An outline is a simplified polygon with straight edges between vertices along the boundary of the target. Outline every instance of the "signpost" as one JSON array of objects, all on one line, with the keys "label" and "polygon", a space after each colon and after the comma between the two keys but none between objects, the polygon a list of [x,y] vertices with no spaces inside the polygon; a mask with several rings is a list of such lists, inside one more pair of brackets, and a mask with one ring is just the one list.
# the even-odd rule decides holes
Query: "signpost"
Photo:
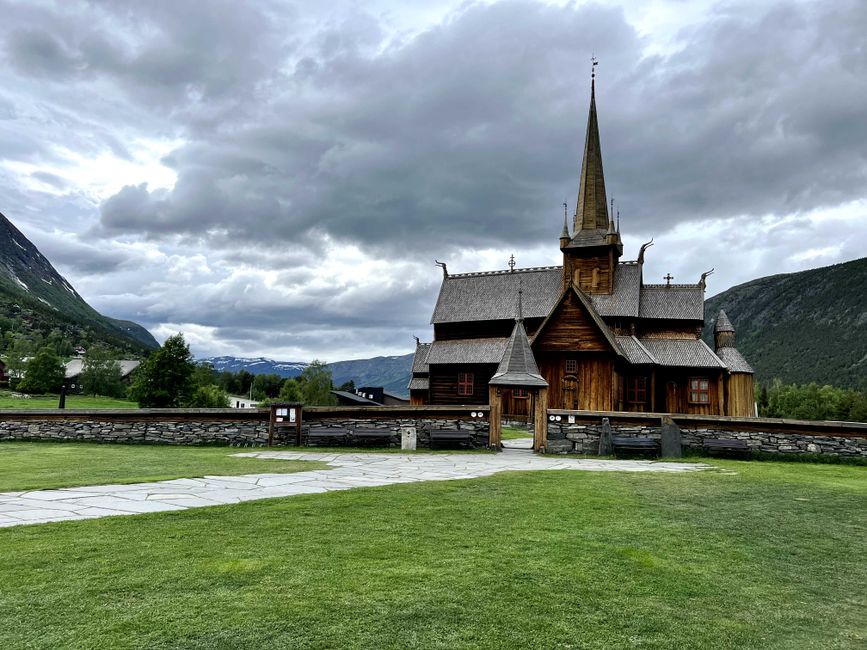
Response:
[{"label": "signpost", "polygon": [[268,447],[273,446],[275,431],[279,432],[279,429],[294,429],[296,446],[301,446],[301,434],[302,412],[303,405],[300,403],[272,403],[270,406],[270,413],[268,437]]}]

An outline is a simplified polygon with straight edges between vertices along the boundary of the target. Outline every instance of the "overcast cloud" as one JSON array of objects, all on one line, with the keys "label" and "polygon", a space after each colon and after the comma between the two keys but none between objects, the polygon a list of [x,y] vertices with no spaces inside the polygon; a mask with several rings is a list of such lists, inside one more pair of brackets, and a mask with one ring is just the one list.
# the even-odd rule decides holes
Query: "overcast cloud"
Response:
[{"label": "overcast cloud", "polygon": [[441,276],[432,259],[447,260],[453,273],[504,268],[510,253],[524,266],[558,263],[563,200],[574,211],[589,96],[589,59],[599,57],[597,97],[607,187],[620,209],[627,259],[634,259],[641,241],[656,237],[645,267],[649,282],[671,271],[677,281],[692,282],[713,266],[709,295],[757,277],[855,259],[867,250],[867,4],[861,0],[806,2],[654,2],[548,3],[531,1],[392,3],[185,0],[46,2],[0,0],[0,210],[30,238],[93,306],[107,315],[139,321],[161,339],[182,329],[197,355],[225,354],[335,360],[412,351],[412,334],[430,338],[429,322]]}]

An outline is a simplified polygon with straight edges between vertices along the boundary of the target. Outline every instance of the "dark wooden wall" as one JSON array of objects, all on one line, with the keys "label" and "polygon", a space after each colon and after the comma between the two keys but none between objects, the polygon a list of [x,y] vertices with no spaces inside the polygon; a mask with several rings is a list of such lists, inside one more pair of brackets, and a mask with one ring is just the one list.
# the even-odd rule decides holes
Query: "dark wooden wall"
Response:
[{"label": "dark wooden wall", "polygon": [[[537,358],[541,373],[549,385],[548,399],[550,408],[559,408],[589,410],[612,410],[614,403],[615,386],[613,358],[608,355],[580,353],[565,355],[549,353],[538,353]],[[569,358],[577,360],[577,369],[575,373],[566,374],[566,362]]]},{"label": "dark wooden wall", "polygon": [[[496,370],[496,364],[477,364],[443,365],[435,364],[430,366],[430,396],[431,404],[437,405],[460,404],[488,404],[488,383]],[[458,373],[469,372],[474,374],[474,392],[472,396],[458,396],[457,391]]]},{"label": "dark wooden wall", "polygon": [[751,417],[755,417],[755,400],[753,375],[741,373],[732,373],[726,380],[726,401],[725,415],[730,416]]},{"label": "dark wooden wall", "polygon": [[533,344],[534,352],[570,352],[603,351],[610,350],[610,345],[584,307],[573,292],[568,292],[543,329],[539,333]]},{"label": "dark wooden wall", "polygon": [[[439,323],[434,325],[434,340],[449,340],[460,339],[506,337],[510,336],[515,324],[514,318],[495,320],[459,322],[461,323]],[[537,317],[524,319],[524,325],[528,335],[532,335],[544,319]]]},{"label": "dark wooden wall", "polygon": [[[701,415],[723,415],[723,396],[722,373],[709,369],[661,369],[657,371],[655,384],[656,394],[656,410],[665,412]],[[698,376],[707,377],[709,381],[709,402],[704,404],[694,403],[689,403],[689,378]]]}]

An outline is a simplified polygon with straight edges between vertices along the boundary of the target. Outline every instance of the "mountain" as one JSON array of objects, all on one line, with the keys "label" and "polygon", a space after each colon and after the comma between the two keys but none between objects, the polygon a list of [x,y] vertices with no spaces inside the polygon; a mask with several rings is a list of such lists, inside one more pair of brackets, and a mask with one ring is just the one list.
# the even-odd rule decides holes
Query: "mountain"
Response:
[{"label": "mountain", "polygon": [[30,328],[46,332],[58,328],[75,344],[87,341],[105,343],[128,352],[143,354],[160,346],[153,336],[143,327],[133,322],[113,319],[100,314],[87,304],[66,279],[62,277],[39,251],[4,215],[0,214],[0,315],[26,323]]},{"label": "mountain", "polygon": [[406,355],[378,357],[367,359],[335,362],[327,365],[331,369],[334,384],[338,386],[351,379],[357,387],[366,386],[382,386],[385,391],[398,395],[409,396],[408,385],[411,375],[412,361],[415,353],[411,353]]},{"label": "mountain", "polygon": [[[398,395],[409,395],[407,386],[410,379],[413,353],[405,355],[335,362],[327,365],[332,373],[333,385],[338,386],[350,380],[354,381],[356,386],[381,386],[388,392]],[[253,374],[276,374],[286,378],[298,376],[309,364],[305,362],[277,361],[261,357],[253,358],[241,358],[226,356],[205,358],[199,360],[209,363],[218,371],[238,372],[243,369]]]},{"label": "mountain", "polygon": [[765,277],[733,287],[705,301],[706,326],[702,336],[712,347],[714,323],[719,310],[723,308],[736,329],[736,346],[753,367],[759,383],[768,383],[777,377],[785,383],[805,384],[813,382],[851,388],[867,388],[867,257],[841,264],[794,273]]},{"label": "mountain", "polygon": [[276,374],[285,378],[297,377],[309,364],[305,362],[288,362],[276,361],[262,357],[252,358],[242,358],[227,356],[205,358],[199,360],[210,364],[219,372],[226,371],[236,373],[241,370],[245,370],[253,374]]}]

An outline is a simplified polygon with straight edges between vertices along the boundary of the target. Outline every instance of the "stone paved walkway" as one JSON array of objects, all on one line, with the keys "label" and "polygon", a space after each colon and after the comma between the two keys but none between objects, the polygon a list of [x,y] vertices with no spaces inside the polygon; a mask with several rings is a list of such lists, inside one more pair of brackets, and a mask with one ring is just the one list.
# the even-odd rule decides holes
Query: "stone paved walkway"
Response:
[{"label": "stone paved walkway", "polygon": [[213,476],[124,485],[107,485],[21,492],[0,493],[0,527],[178,510],[263,499],[399,483],[477,478],[505,471],[526,470],[564,470],[647,472],[689,472],[708,469],[707,465],[691,463],[674,463],[634,460],[597,460],[538,455],[524,451],[506,450],[497,454],[324,453],[308,452],[266,451],[241,453],[236,456],[298,460],[321,460],[329,463],[332,469],[283,474],[254,474],[238,476]]}]

